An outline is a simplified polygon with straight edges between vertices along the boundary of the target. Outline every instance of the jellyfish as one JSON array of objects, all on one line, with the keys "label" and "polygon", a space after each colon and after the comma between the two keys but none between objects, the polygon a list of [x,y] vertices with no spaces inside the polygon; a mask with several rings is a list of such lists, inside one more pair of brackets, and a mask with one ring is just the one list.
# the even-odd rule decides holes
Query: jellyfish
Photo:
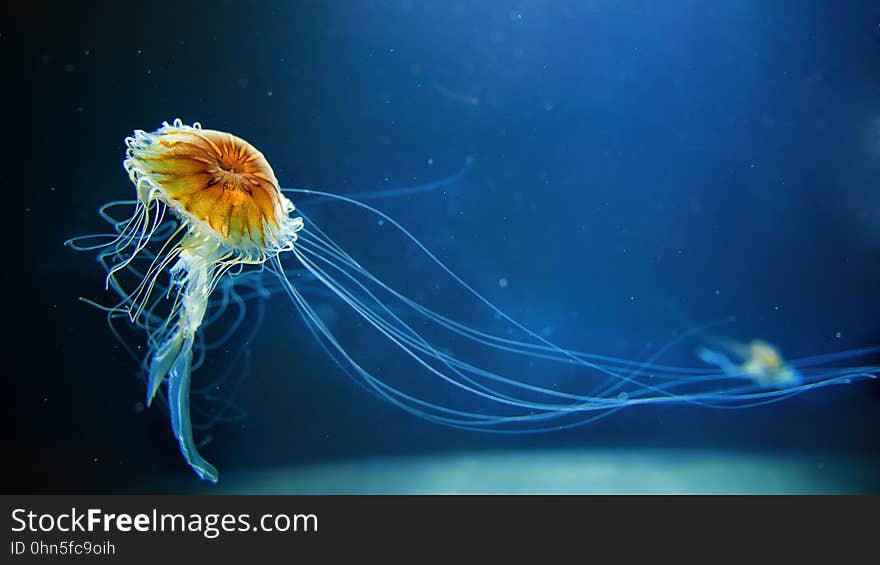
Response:
[{"label": "jellyfish", "polygon": [[[730,320],[716,321],[675,334],[643,359],[628,359],[560,346],[503,311],[449,266],[398,221],[364,200],[418,194],[443,184],[430,183],[414,189],[364,193],[362,199],[305,188],[282,189],[267,159],[251,144],[235,135],[176,120],[150,132],[137,130],[126,141],[124,167],[135,187],[135,199],[105,203],[98,213],[110,226],[109,232],[73,238],[67,242],[74,250],[95,252],[114,302],[108,306],[86,299],[105,312],[110,330],[123,341],[120,320],[146,335],[145,354],[137,347],[126,348],[139,361],[149,407],[157,397],[166,400],[172,429],[184,460],[199,478],[217,483],[219,471],[200,454],[193,433],[191,396],[218,381],[207,374],[194,389],[193,373],[204,366],[205,357],[242,330],[247,313],[286,297],[315,341],[341,371],[372,395],[421,418],[446,426],[491,433],[540,433],[582,426],[627,408],[652,404],[689,404],[718,408],[739,408],[775,402],[809,390],[876,376],[879,367],[850,361],[876,354],[880,347],[867,347],[784,362],[772,346],[754,341],[739,368],[722,354],[703,355],[713,368],[680,366],[662,362],[664,355],[679,344]],[[296,208],[290,198],[332,204],[365,217],[380,231],[374,247],[387,254],[406,248],[415,264],[408,273],[420,288],[414,293],[372,270],[301,208]],[[464,315],[434,308],[424,290],[441,287],[444,295],[454,296]],[[355,323],[335,326],[316,304],[330,301]],[[220,401],[208,417],[208,424],[241,415],[230,402]],[[391,368],[406,367],[405,375],[393,375]],[[359,324],[368,331],[346,331]],[[258,332],[259,320],[249,331]]]},{"label": "jellyfish", "polygon": [[760,386],[782,388],[799,384],[804,380],[799,372],[793,367],[786,363],[778,349],[768,342],[758,339],[745,343],[730,339],[718,339],[718,343],[732,354],[738,357],[740,364],[735,363],[724,353],[704,347],[698,350],[698,356],[707,363],[718,366],[729,376],[733,378],[740,377],[751,379]]}]

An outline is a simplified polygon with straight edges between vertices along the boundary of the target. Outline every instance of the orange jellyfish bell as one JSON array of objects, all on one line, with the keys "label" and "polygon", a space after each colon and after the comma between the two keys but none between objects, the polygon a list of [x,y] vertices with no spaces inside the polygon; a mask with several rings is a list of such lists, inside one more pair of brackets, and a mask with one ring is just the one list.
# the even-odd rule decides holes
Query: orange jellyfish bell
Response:
[{"label": "orange jellyfish bell", "polygon": [[138,199],[148,206],[154,198],[164,202],[193,230],[203,237],[218,240],[226,249],[255,261],[263,261],[268,252],[289,249],[302,225],[302,218],[290,218],[294,206],[281,192],[272,168],[261,152],[245,140],[226,132],[203,129],[197,121],[191,127],[177,120],[153,132],[138,131],[126,140],[128,148],[124,165],[138,189]]}]

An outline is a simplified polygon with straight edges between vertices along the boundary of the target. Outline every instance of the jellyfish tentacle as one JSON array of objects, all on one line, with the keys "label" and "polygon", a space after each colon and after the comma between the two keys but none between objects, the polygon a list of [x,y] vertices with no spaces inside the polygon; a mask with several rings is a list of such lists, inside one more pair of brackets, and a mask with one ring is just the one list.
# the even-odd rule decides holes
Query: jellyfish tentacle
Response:
[{"label": "jellyfish tentacle", "polygon": [[[545,356],[513,346],[514,341],[504,340],[504,345],[494,345],[481,338],[494,336],[478,333],[481,337],[475,337],[471,331],[461,332],[449,325],[450,320],[431,316],[427,310],[390,287],[375,277],[344,252],[311,221],[293,252],[301,263],[329,288],[357,311],[360,315],[431,372],[442,379],[469,392],[482,396],[486,393],[495,401],[531,409],[555,409],[561,406],[567,411],[584,409],[585,405],[608,404],[608,392],[619,389],[623,384],[635,385],[643,392],[658,393],[657,401],[664,396],[680,401],[699,404],[698,398],[679,394],[668,387],[653,385],[637,378],[639,374],[652,368],[652,364],[637,363],[632,365],[633,371],[622,373],[607,366],[589,361],[538,336],[499,310],[455,275],[427,251],[422,244],[401,226],[374,208],[344,197],[335,198],[359,206],[388,220],[420,248],[457,282],[500,315],[538,341],[549,351],[555,351],[556,355]],[[327,264],[362,291],[370,301],[389,314],[387,309],[354,275],[363,277],[439,324],[475,342],[536,358],[540,357],[557,362],[573,363],[609,376],[611,380],[587,395],[576,394],[530,385],[451,358],[437,350],[406,326],[401,330],[401,320],[395,316],[388,320],[340,286],[337,278],[330,275],[309,259],[309,255]],[[556,398],[574,401],[573,405],[549,405],[514,398],[478,384],[469,377],[464,376],[461,371],[492,381]],[[727,320],[725,319],[695,328],[674,339],[661,352],[685,337]],[[462,381],[425,364],[426,358],[431,358],[441,363]],[[475,384],[483,391],[479,392],[472,389]]]},{"label": "jellyfish tentacle", "polygon": [[[373,393],[399,408],[423,419],[455,428],[492,433],[513,434],[543,432],[566,429],[586,424],[607,416],[625,407],[627,403],[614,399],[609,399],[605,402],[575,406],[556,405],[541,412],[515,415],[495,415],[480,411],[459,410],[424,400],[392,386],[371,374],[350,355],[296,288],[288,280],[280,263],[276,261],[276,273],[281,281],[283,287],[306,322],[312,334],[340,368],[351,377],[358,376],[363,380],[357,382]],[[537,422],[547,421],[567,416],[574,413],[585,413],[579,421],[569,423],[516,429],[492,427],[499,426],[523,424],[527,426]]]},{"label": "jellyfish tentacle", "polygon": [[[704,369],[669,367],[655,364],[659,354],[644,363],[593,355],[559,347],[524,327],[501,311],[456,275],[394,219],[371,206],[347,197],[306,189],[281,189],[286,192],[322,196],[359,207],[381,218],[407,238],[444,272],[503,319],[536,341],[532,343],[508,339],[482,332],[440,315],[401,294],[373,276],[310,220],[293,252],[301,264],[368,322],[430,372],[451,384],[472,394],[525,409],[569,412],[607,409],[616,406],[655,403],[687,403],[710,407],[726,406],[730,408],[768,402],[775,397],[781,398],[807,390],[869,375],[875,368],[867,367],[863,372],[851,367],[846,377],[841,377],[841,369],[829,374],[813,373],[806,386],[766,391],[751,385],[717,388],[714,383],[730,376],[724,373],[707,373]],[[387,309],[382,301],[364,287],[364,283],[376,285],[423,317],[469,340],[497,349],[551,361],[580,365],[607,375],[612,379],[585,395],[531,386],[463,362],[437,350]],[[474,377],[513,386],[518,389],[571,401],[549,404],[508,396],[484,385],[474,387]],[[680,335],[656,352],[660,354],[686,337],[726,322],[729,318],[703,325]],[[622,401],[607,396],[625,384],[635,388],[623,392]],[[638,377],[649,371],[651,379],[659,372],[663,384],[652,384]],[[337,274],[331,275],[318,264],[323,263]],[[443,368],[430,366],[429,358],[442,364]],[[692,386],[705,384],[698,390]],[[384,384],[377,380],[375,384],[380,387]]]},{"label": "jellyfish tentacle", "polygon": [[[397,230],[403,237],[411,242],[429,261],[435,265],[448,276],[458,285],[500,318],[535,341],[536,345],[546,351],[568,359],[573,363],[616,377],[620,376],[605,365],[590,361],[588,357],[576,355],[578,352],[562,348],[522,324],[500,309],[452,270],[399,222],[385,213],[363,202],[348,197],[317,190],[307,189],[281,188],[281,192],[288,192],[297,194],[321,196],[358,207],[376,216]],[[364,270],[355,262],[351,262],[355,267]],[[321,236],[312,239],[321,241]],[[309,231],[304,231],[303,236],[307,235]]]}]

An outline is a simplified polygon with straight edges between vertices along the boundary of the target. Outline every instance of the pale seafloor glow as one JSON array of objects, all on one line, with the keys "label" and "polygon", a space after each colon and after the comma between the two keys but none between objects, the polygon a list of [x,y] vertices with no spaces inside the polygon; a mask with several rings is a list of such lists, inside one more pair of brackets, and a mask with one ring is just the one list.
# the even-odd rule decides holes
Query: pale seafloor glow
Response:
[{"label": "pale seafloor glow", "polygon": [[286,468],[263,468],[256,470],[231,470],[219,485],[210,488],[169,478],[162,485],[202,494],[213,492],[228,494],[419,494],[426,495],[449,494],[753,494],[854,494],[877,491],[880,485],[875,462],[833,453],[780,453],[669,449],[609,449],[542,450],[447,453],[439,455],[405,456],[309,464]]},{"label": "pale seafloor glow", "polygon": [[[101,208],[101,217],[111,225],[109,233],[78,237],[67,242],[77,251],[96,251],[109,288],[119,301],[104,307],[112,330],[122,339],[116,324],[120,319],[146,333],[146,353],[125,345],[140,362],[147,389],[147,405],[157,396],[167,399],[173,430],[183,457],[200,478],[216,483],[219,472],[199,455],[190,417],[190,378],[210,353],[233,341],[248,309],[287,300],[292,303],[318,344],[349,377],[371,393],[418,417],[443,425],[492,433],[536,433],[583,426],[623,409],[648,405],[688,404],[720,409],[743,408],[776,402],[811,390],[877,376],[878,368],[853,361],[878,352],[877,347],[827,353],[786,361],[772,345],[758,340],[740,344],[727,340],[724,354],[709,344],[689,366],[664,365],[663,356],[672,348],[717,331],[731,319],[710,322],[682,332],[641,359],[618,358],[580,347],[560,346],[506,314],[418,240],[402,224],[366,201],[429,190],[443,182],[352,198],[309,189],[280,189],[272,176],[259,177],[274,186],[274,217],[258,219],[263,235],[244,237],[241,227],[229,227],[229,217],[211,217],[211,203],[183,206],[168,189],[169,176],[189,186],[196,173],[162,153],[149,153],[168,137],[202,130],[176,120],[149,134],[139,130],[130,140],[126,166],[137,189],[137,200],[112,202]],[[644,456],[637,452],[575,453],[568,455],[451,456],[389,463],[409,469],[410,481],[357,484],[358,471],[341,465],[279,473],[264,484],[300,484],[303,491],[332,492],[334,484],[348,484],[342,492],[458,492],[465,488],[456,479],[464,469],[478,468],[486,481],[503,476],[513,457],[519,472],[553,468],[553,484],[568,492],[632,491],[628,477],[642,469],[654,468],[651,475],[673,482],[644,483],[635,491],[678,492],[686,482],[694,492],[711,491],[737,468],[746,477],[755,464],[783,471],[790,468],[785,460],[738,459],[737,455]],[[485,315],[485,323],[462,322],[416,300],[419,288],[404,290],[390,284],[335,241],[332,225],[319,226],[309,218],[309,199],[318,204],[352,208],[382,226],[376,245],[392,250],[409,245],[428,267],[414,273],[426,289],[440,280],[455,289],[470,308]],[[336,335],[315,305],[328,300],[358,315],[375,337],[377,351],[350,347]],[[505,481],[472,483],[473,491],[521,492],[525,487]],[[220,399],[207,425],[235,416],[235,405]],[[399,382],[387,379],[382,364],[410,367],[407,380]],[[798,490],[797,481],[774,487],[772,480],[763,487],[741,482],[743,490]],[[578,379],[564,387],[552,381],[557,371],[576,372]],[[221,336],[210,344],[202,338],[206,329],[223,321]],[[208,374],[192,394],[210,396],[214,379]],[[245,148],[233,144],[239,158],[246,157]],[[389,462],[364,463],[382,470]],[[704,483],[694,478],[708,469]]]}]

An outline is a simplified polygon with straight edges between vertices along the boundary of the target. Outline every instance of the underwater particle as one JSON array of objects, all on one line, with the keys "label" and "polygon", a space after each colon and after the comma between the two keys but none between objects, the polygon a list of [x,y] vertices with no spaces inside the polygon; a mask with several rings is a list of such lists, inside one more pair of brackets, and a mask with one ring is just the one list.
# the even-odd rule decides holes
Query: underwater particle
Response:
[{"label": "underwater particle", "polygon": [[74,65],[70,63],[68,63],[64,65],[64,70],[69,73],[74,71]]},{"label": "underwater particle", "polygon": [[842,332],[838,330],[838,331],[835,332],[835,336],[837,339],[841,339],[843,334],[842,333]]},{"label": "underwater particle", "polygon": [[237,82],[238,86],[242,88],[246,88],[249,84],[249,79],[244,77],[240,78],[239,78]]},{"label": "underwater particle", "polygon": [[498,286],[502,288],[506,288],[508,285],[508,279],[504,277],[503,277],[498,280]]}]

